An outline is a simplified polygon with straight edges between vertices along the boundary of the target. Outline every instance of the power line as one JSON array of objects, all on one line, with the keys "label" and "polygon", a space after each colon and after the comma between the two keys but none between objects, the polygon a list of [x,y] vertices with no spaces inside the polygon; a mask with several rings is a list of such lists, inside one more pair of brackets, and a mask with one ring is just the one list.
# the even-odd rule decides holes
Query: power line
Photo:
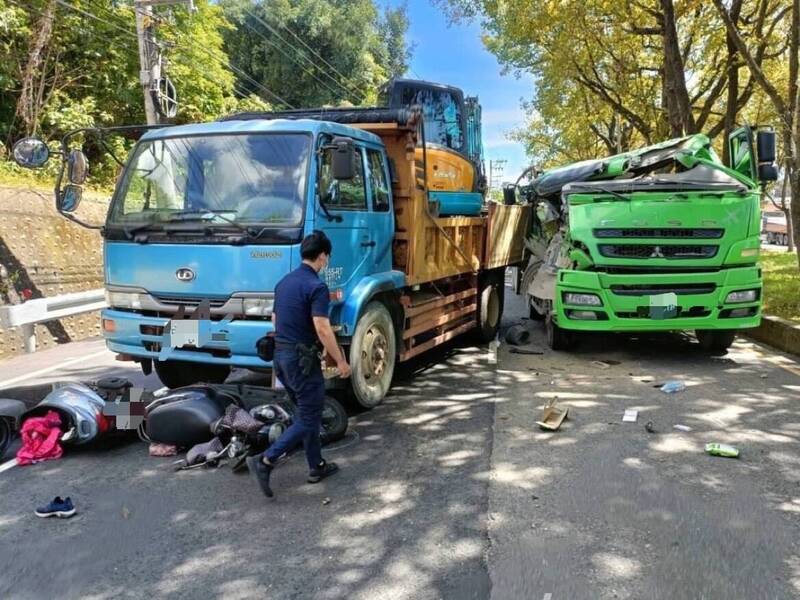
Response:
[{"label": "power line", "polygon": [[[245,26],[258,35],[266,42],[272,46],[300,67],[305,73],[309,75],[335,95],[338,95],[338,92],[316,76],[313,72],[309,71],[304,65],[291,56],[290,56],[277,44],[269,39],[251,25],[246,20],[244,21]],[[341,89],[347,94],[351,92],[339,84]]]},{"label": "power line", "polygon": [[[113,22],[69,4],[63,0],[56,0],[57,3],[70,10],[78,12],[87,17],[111,26],[120,31],[136,39],[138,38],[132,31]],[[295,108],[285,100],[242,70],[234,66],[228,62],[227,66],[230,70],[251,82],[253,85],[267,93],[272,98],[277,100],[289,108]],[[222,55],[213,55],[210,50],[199,46],[193,46],[193,50],[198,50],[211,57],[220,60],[224,58]],[[110,18],[115,18],[115,15],[103,7],[99,7],[94,4],[95,9],[102,9]],[[207,76],[206,74],[198,70],[206,79],[221,85],[219,81]],[[184,59],[179,61],[192,68],[196,67]],[[140,10],[133,7],[134,12]],[[15,0],[9,0],[11,3]]]},{"label": "power line", "polygon": [[[271,26],[257,15],[244,8],[244,12],[268,29],[271,32],[281,41],[299,53],[301,57],[314,67],[319,68],[321,73],[325,75],[347,94],[355,93],[361,93],[361,90],[354,88],[349,89],[327,72],[304,55],[303,51],[293,44],[285,39]],[[346,82],[346,77],[340,73],[319,55],[312,50],[313,53],[318,57],[327,65],[341,76]],[[281,25],[290,33],[307,47],[309,46],[284,25]],[[262,35],[260,36],[267,41],[266,37]],[[300,63],[295,60],[294,62],[299,65]],[[246,20],[243,22],[248,25]],[[283,51],[278,47],[279,50]]]}]

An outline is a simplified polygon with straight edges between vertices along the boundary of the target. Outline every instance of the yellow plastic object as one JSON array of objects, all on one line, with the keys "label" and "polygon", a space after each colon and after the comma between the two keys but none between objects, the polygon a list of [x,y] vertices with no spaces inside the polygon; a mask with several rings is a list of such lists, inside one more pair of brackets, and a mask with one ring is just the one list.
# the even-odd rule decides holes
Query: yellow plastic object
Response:
[{"label": "yellow plastic object", "polygon": [[[433,144],[427,144],[427,182],[429,191],[445,191],[470,192],[474,190],[475,178],[475,169],[472,163],[464,156],[445,147]],[[415,150],[415,162],[417,166],[417,175],[420,185],[424,184],[421,180],[423,173],[423,148],[418,146]]]}]

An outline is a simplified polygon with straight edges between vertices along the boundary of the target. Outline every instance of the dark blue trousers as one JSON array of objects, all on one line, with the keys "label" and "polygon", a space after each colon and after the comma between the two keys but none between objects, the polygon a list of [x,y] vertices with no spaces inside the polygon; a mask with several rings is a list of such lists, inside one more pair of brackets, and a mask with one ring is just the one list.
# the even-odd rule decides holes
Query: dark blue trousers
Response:
[{"label": "dark blue trousers", "polygon": [[273,362],[277,377],[286,389],[290,397],[297,407],[292,424],[270,448],[264,453],[270,462],[275,463],[280,456],[292,450],[302,443],[304,447],[309,468],[314,469],[322,462],[320,435],[325,394],[324,378],[318,361],[307,376],[302,373],[297,352],[293,350],[276,349]]}]

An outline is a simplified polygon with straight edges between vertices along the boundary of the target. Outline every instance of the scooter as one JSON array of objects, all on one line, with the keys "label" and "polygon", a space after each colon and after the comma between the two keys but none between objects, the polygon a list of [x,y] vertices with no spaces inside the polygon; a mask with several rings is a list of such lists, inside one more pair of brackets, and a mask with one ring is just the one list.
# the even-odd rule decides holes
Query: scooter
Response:
[{"label": "scooter", "polygon": [[[264,452],[290,425],[297,408],[285,392],[256,386],[233,384],[211,384],[190,386],[178,389],[157,399],[146,407],[146,438],[153,441],[190,449],[183,467],[190,467],[200,463],[213,466],[226,457],[234,471],[244,468],[246,456]],[[348,424],[347,415],[341,404],[333,397],[325,397],[320,435],[323,445],[342,439],[346,435]]]}]

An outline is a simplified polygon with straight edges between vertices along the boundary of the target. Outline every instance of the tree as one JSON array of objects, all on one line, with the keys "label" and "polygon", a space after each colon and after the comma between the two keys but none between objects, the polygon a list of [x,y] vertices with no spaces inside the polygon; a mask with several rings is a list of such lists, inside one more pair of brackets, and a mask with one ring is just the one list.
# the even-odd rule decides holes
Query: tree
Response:
[{"label": "tree", "polygon": [[405,40],[408,21],[405,6],[385,10],[381,17],[374,0],[265,0],[254,3],[250,0],[223,0],[222,5],[228,18],[235,28],[225,31],[225,46],[236,68],[248,73],[252,78],[238,77],[238,86],[253,92],[260,83],[294,107],[348,104],[357,105],[377,102],[378,87],[390,77],[402,74],[407,66],[411,50]]},{"label": "tree", "polygon": [[[627,4],[604,0],[587,0],[581,3],[534,0],[498,3],[492,0],[439,0],[455,19],[481,17],[486,34],[485,43],[508,70],[532,73],[536,86],[532,100],[527,105],[532,129],[518,133],[518,137],[538,141],[537,161],[545,156],[551,162],[573,158],[562,150],[571,147],[569,154],[584,154],[594,147],[602,154],[701,130],[713,136],[731,131],[739,116],[760,91],[751,77],[742,72],[743,60],[729,40],[713,5],[701,0],[633,0]],[[785,49],[782,24],[785,11],[773,0],[735,0],[740,25],[755,42],[755,60],[766,69],[774,69]],[[560,151],[544,150],[545,135],[554,134]]]},{"label": "tree", "polygon": [[[792,0],[789,20],[788,77],[783,91],[775,80],[768,77],[767,72],[757,61],[758,53],[747,42],[733,15],[721,0],[712,0],[725,25],[727,33],[738,51],[744,58],[749,72],[761,89],[766,93],[779,117],[780,136],[784,145],[785,171],[784,177],[788,179],[791,192],[792,204],[789,230],[793,233],[795,246],[798,245],[800,234],[800,204],[797,200],[800,196],[800,96],[800,79],[800,18],[800,0]],[[800,252],[797,260],[800,267]]]}]

